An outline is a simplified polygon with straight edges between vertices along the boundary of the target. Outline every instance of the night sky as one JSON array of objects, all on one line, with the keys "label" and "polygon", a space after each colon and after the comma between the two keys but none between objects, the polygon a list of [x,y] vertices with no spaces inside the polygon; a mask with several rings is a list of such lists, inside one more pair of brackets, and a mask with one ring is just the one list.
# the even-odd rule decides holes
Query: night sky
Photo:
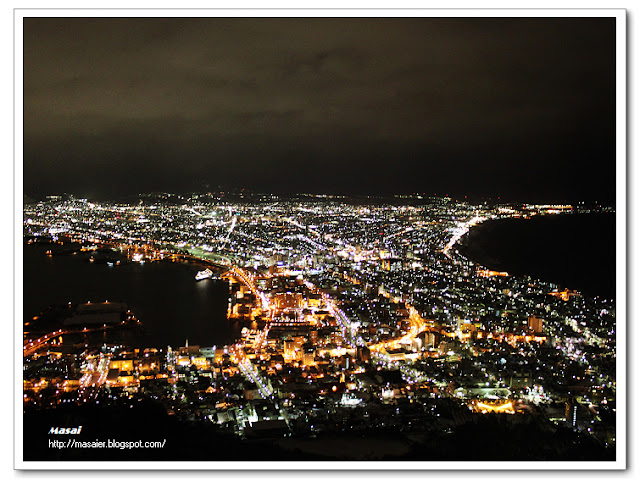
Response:
[{"label": "night sky", "polygon": [[615,18],[547,18],[501,19],[479,18],[223,19],[29,18],[24,21],[24,194],[33,197],[65,192],[89,198],[111,198],[151,191],[179,192],[237,188],[267,192],[303,192],[371,195],[415,192],[473,198],[488,197],[534,201],[612,201],[615,196]]}]

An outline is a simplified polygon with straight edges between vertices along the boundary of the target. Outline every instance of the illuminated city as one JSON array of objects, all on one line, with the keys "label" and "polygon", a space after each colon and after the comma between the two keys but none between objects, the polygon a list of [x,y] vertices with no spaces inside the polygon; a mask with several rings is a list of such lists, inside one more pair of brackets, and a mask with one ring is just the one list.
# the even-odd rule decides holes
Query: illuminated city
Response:
[{"label": "illuminated city", "polygon": [[227,344],[176,344],[161,349],[106,342],[99,346],[64,345],[74,333],[87,337],[114,328],[145,327],[123,303],[70,304],[64,328],[50,330],[38,324],[38,315],[24,325],[24,407],[53,408],[63,405],[114,404],[151,398],[184,422],[206,423],[227,434],[247,439],[281,437],[294,443],[329,434],[398,430],[406,435],[448,431],[487,413],[514,415],[523,423],[543,420],[551,428],[580,432],[612,451],[615,446],[615,307],[612,299],[591,298],[529,277],[518,277],[482,267],[461,255],[456,244],[472,226],[484,221],[505,218],[528,219],[547,214],[575,214],[594,210],[566,205],[474,205],[445,198],[399,197],[387,204],[360,204],[321,195],[284,198],[273,195],[246,195],[246,203],[231,203],[211,194],[143,194],[137,204],[107,204],[64,196],[25,206],[24,243],[39,247],[50,259],[60,259],[64,252],[85,255],[88,265],[142,266],[163,260],[194,267],[193,285],[202,280],[225,280],[229,290],[228,320],[241,324],[241,335]]}]

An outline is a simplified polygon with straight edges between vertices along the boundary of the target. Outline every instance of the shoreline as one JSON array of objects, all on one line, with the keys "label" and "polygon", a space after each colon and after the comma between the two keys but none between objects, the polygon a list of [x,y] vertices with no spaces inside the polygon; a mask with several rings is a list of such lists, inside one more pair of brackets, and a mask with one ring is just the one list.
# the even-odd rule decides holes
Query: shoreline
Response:
[{"label": "shoreline", "polygon": [[578,213],[536,216],[529,219],[512,218],[508,217],[486,221],[470,229],[455,246],[456,251],[475,264],[493,271],[504,272],[518,276],[525,276],[565,288],[578,290],[582,294],[590,297],[615,298],[615,212],[610,212],[582,214]]},{"label": "shoreline", "polygon": [[[222,304],[227,302],[229,295],[228,290],[221,296],[221,290],[205,285],[197,285],[201,282],[195,280],[196,271],[210,265],[217,274],[221,267],[197,258],[153,260],[145,263],[129,262],[111,266],[104,262],[87,262],[90,253],[81,256],[79,251],[77,255],[51,255],[45,258],[55,260],[58,266],[47,271],[44,276],[27,283],[26,277],[30,266],[40,271],[38,262],[29,266],[26,260],[32,258],[25,252],[23,263],[24,286],[39,289],[38,294],[46,298],[23,304],[23,326],[33,316],[40,316],[53,306],[65,304],[70,301],[76,303],[91,301],[100,302],[106,299],[111,302],[120,301],[126,302],[140,317],[144,329],[140,337],[135,337],[134,342],[150,338],[148,346],[178,345],[184,342],[170,337],[178,330],[183,330],[197,342],[202,342],[202,346],[229,344],[235,342],[240,336],[240,326],[227,318],[225,305],[223,310]],[[187,328],[183,324],[183,307],[171,310],[168,315],[154,311],[153,300],[164,306],[171,306],[173,292],[183,296],[190,293],[192,303],[188,308],[197,307],[186,315],[193,324]],[[46,256],[47,244],[34,244],[34,255]],[[149,283],[163,288],[157,298],[145,289]],[[87,271],[78,280],[72,279],[73,268],[86,267]],[[176,277],[180,277],[180,287],[172,291],[164,291]],[[162,265],[180,264],[172,267],[183,270],[167,273],[162,272]],[[142,276],[142,266],[150,272],[164,274],[159,276]],[[201,340],[198,335],[215,333],[211,340]],[[215,338],[222,331],[230,337],[221,339]],[[220,306],[202,302],[213,298]],[[48,281],[51,275],[57,279],[50,285]],[[85,293],[82,287],[82,281],[87,283]],[[163,282],[156,285],[157,277]],[[25,242],[23,247],[32,247]],[[190,277],[189,281],[179,276]],[[59,290],[65,291],[63,297]],[[102,281],[97,285],[93,281]],[[195,289],[190,290],[191,283]],[[32,310],[26,309],[27,304]],[[59,266],[65,266],[62,271]]]}]

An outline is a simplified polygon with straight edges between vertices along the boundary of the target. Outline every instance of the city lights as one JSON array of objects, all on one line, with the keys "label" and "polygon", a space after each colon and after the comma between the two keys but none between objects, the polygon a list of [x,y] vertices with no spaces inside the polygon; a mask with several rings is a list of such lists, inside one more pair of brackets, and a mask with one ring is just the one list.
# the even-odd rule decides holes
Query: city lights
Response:
[{"label": "city lights", "polygon": [[[209,423],[244,439],[275,430],[284,437],[314,438],[332,432],[388,430],[423,432],[426,425],[446,432],[444,403],[464,425],[476,415],[527,416],[536,410],[555,427],[565,427],[610,444],[615,438],[614,424],[610,420],[615,408],[615,308],[612,300],[594,300],[553,284],[481,266],[463,255],[459,245],[473,226],[501,218],[525,218],[542,211],[576,213],[573,206],[487,205],[424,197],[419,204],[362,205],[316,197],[303,205],[298,201],[258,197],[239,205],[191,196],[173,204],[108,205],[72,199],[26,206],[24,226],[27,245],[33,245],[37,234],[55,234],[57,241],[49,255],[54,259],[67,248],[91,256],[93,265],[136,265],[161,261],[199,266],[189,281],[195,289],[213,280],[228,282],[227,318],[242,331],[233,343],[174,346],[163,350],[133,347],[124,343],[97,349],[85,346],[82,354],[61,339],[66,336],[75,340],[118,328],[145,327],[132,312],[136,303],[100,302],[68,303],[65,326],[39,333],[42,316],[33,316],[25,326],[23,352],[25,363],[24,406],[55,407],[61,404],[115,404],[142,397],[162,403],[169,415],[183,418],[205,417]],[[115,322],[105,321],[109,310],[122,311]],[[358,422],[345,420],[357,410]]]}]

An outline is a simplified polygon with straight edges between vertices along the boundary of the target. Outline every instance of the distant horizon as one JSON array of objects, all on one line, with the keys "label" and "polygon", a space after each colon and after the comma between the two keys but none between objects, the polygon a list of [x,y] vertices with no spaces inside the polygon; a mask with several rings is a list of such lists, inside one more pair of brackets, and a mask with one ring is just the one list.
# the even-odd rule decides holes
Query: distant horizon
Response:
[{"label": "distant horizon", "polygon": [[150,191],[101,197],[91,197],[85,194],[70,192],[45,192],[38,194],[22,193],[25,199],[35,201],[46,201],[48,197],[69,197],[99,202],[120,201],[144,197],[151,197],[164,195],[184,197],[204,197],[208,195],[212,197],[257,196],[275,196],[281,198],[316,198],[320,200],[324,198],[349,199],[403,199],[422,200],[426,203],[433,199],[440,199],[447,198],[456,202],[464,202],[476,204],[486,202],[510,204],[559,204],[594,206],[616,206],[616,200],[575,199],[571,200],[566,198],[547,199],[539,197],[531,199],[515,198],[505,198],[501,196],[488,196],[478,195],[474,196],[416,192],[406,193],[395,192],[371,194],[360,193],[300,192],[289,192],[283,191],[273,192],[253,190],[246,188],[223,188],[225,189],[172,191]]}]

